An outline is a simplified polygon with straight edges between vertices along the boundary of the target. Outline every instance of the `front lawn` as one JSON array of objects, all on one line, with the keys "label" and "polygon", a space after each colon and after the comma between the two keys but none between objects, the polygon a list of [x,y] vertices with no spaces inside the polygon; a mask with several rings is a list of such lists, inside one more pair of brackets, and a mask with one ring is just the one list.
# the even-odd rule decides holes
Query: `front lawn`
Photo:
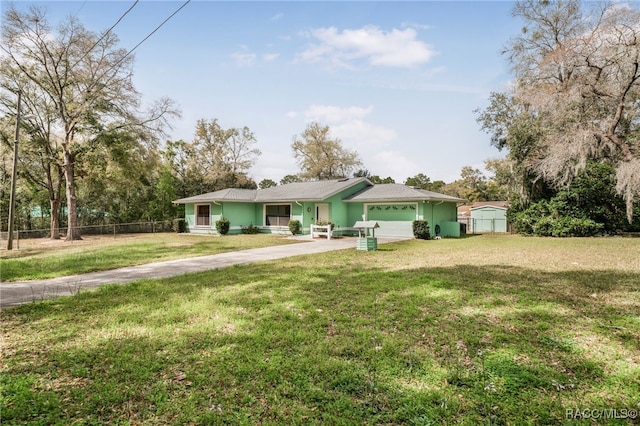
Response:
[{"label": "front lawn", "polygon": [[383,245],[378,252],[359,252],[354,249],[242,266],[162,280],[146,280],[6,310],[2,312],[2,424],[319,424],[405,424],[409,425],[476,424],[541,425],[572,424],[577,409],[598,419],[579,420],[578,424],[633,424],[629,416],[640,407],[640,251],[637,240],[617,238],[581,239],[550,239],[482,236],[456,240],[412,241]]},{"label": "front lawn", "polygon": [[238,235],[221,237],[170,233],[158,233],[154,234],[128,234],[113,236],[84,236],[83,240],[71,242],[60,240],[38,239],[22,240],[20,250],[8,251],[0,251],[0,257],[2,264],[0,268],[0,281],[12,281],[51,278],[113,269],[159,261],[206,255],[299,242],[280,235],[263,234],[257,235]]}]

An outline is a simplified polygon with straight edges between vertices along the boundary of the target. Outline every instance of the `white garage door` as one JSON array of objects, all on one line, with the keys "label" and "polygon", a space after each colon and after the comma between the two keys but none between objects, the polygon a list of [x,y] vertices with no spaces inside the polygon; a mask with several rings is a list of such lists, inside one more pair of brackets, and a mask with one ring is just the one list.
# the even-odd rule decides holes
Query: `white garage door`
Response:
[{"label": "white garage door", "polygon": [[385,237],[413,237],[413,220],[415,220],[416,210],[415,204],[390,204],[386,205],[370,205],[367,209],[367,219],[376,221],[381,227],[375,231],[376,236]]},{"label": "white garage door", "polygon": [[375,230],[375,235],[378,237],[413,237],[413,228],[412,222],[396,221],[377,221],[380,226],[381,227]]}]

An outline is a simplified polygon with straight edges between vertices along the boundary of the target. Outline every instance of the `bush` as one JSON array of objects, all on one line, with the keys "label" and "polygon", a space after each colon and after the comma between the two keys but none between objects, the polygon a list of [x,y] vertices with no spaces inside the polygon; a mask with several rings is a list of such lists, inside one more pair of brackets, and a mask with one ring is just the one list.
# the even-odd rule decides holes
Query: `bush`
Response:
[{"label": "bush", "polygon": [[633,223],[628,223],[626,216],[626,205],[622,197],[615,192],[615,170],[611,165],[606,163],[588,162],[584,170],[567,186],[553,195],[549,194],[544,198],[525,206],[514,203],[508,212],[508,218],[518,233],[531,235],[564,237],[569,236],[590,236],[602,233],[614,234],[620,231],[629,231],[640,230],[640,203],[636,203]]},{"label": "bush", "polygon": [[552,228],[552,236],[557,237],[565,237],[574,236],[579,237],[592,236],[602,232],[604,225],[596,222],[594,220],[586,218],[563,217],[555,221]]},{"label": "bush", "polygon": [[329,225],[330,225],[330,229],[332,230],[335,228],[335,224],[332,222],[331,221],[319,220],[320,221],[316,221],[316,225],[324,226]]},{"label": "bush", "polygon": [[241,233],[242,232],[244,234],[258,234],[260,229],[252,224],[248,225],[250,226],[244,227],[243,225]]},{"label": "bush", "polygon": [[562,237],[580,237],[593,236],[602,232],[604,228],[604,224],[596,222],[592,219],[584,217],[577,217],[566,214],[566,209],[563,202],[556,199],[549,201],[543,200],[536,203],[532,203],[528,208],[511,216],[513,225],[517,233],[528,235]]},{"label": "bush", "polygon": [[415,238],[427,240],[431,238],[430,233],[428,222],[424,220],[415,220],[413,223],[413,233]]},{"label": "bush", "polygon": [[293,219],[295,220],[290,220],[288,225],[290,232],[294,235],[299,234],[301,231],[302,226],[300,221]]},{"label": "bush", "polygon": [[172,230],[177,233],[182,233],[186,232],[186,223],[184,219],[185,218],[177,218],[173,220],[172,226]]},{"label": "bush", "polygon": [[216,228],[216,229],[220,235],[227,235],[229,231],[230,227],[230,222],[227,218],[221,217],[220,219],[215,222]]}]

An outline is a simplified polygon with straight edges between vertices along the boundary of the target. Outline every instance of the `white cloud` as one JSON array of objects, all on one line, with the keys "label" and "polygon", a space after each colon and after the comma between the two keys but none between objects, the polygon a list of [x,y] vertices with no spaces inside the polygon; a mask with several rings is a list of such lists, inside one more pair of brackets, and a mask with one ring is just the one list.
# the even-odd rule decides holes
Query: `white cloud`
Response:
[{"label": "white cloud", "polygon": [[433,77],[439,74],[441,74],[447,71],[447,68],[444,66],[440,66],[432,68],[426,70],[423,74],[424,77],[429,78]]},{"label": "white cloud", "polygon": [[297,117],[298,113],[295,111],[290,111],[286,113],[285,116],[289,118],[293,118]]},{"label": "white cloud", "polygon": [[372,155],[363,155],[363,161],[365,166],[370,173],[377,175],[383,178],[390,176],[396,180],[396,183],[403,183],[405,179],[424,171],[422,167],[412,159],[397,151],[390,150],[376,152]]},{"label": "white cloud", "polygon": [[403,22],[401,25],[402,28],[413,28],[423,30],[427,30],[432,28],[433,27],[427,24],[422,24],[411,22]]},{"label": "white cloud", "polygon": [[280,20],[284,17],[284,14],[281,12],[280,12],[276,14],[269,19],[272,22],[276,22]]},{"label": "white cloud", "polygon": [[352,120],[336,126],[332,127],[332,133],[342,140],[348,141],[359,151],[364,151],[376,149],[389,145],[392,141],[396,139],[397,135],[396,131],[382,126],[377,126],[371,123],[361,120]]},{"label": "white cloud", "polygon": [[268,54],[263,54],[263,57],[264,61],[269,62],[275,61],[280,55],[276,53],[266,53]]},{"label": "white cloud", "polygon": [[355,61],[364,60],[370,65],[392,67],[412,67],[428,62],[436,53],[431,46],[417,39],[417,31],[411,28],[403,30],[393,29],[387,33],[376,26],[366,26],[359,29],[347,29],[340,31],[334,27],[313,29],[306,34],[319,42],[308,47],[299,57],[303,60],[309,62],[326,62],[339,67],[352,68]]},{"label": "white cloud", "polygon": [[331,123],[337,123],[355,119],[360,119],[370,114],[373,110],[372,106],[365,108],[353,106],[349,107],[342,107],[327,105],[311,105],[305,112],[305,116],[312,120]]},{"label": "white cloud", "polygon": [[378,149],[382,147],[387,146],[398,136],[395,130],[374,124],[364,119],[373,112],[373,106],[363,107],[355,106],[343,107],[328,105],[312,105],[303,113],[307,119],[329,125],[333,136],[339,138],[348,146],[359,151]]},{"label": "white cloud", "polygon": [[237,66],[242,67],[246,67],[251,66],[255,63],[256,55],[257,54],[252,53],[248,53],[236,52],[231,55],[232,57],[235,61]]}]

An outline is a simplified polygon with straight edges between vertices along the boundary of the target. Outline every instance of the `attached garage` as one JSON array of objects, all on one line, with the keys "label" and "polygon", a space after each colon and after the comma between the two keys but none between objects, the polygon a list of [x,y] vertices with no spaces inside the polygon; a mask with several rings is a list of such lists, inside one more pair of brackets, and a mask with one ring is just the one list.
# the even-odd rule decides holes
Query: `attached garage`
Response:
[{"label": "attached garage", "polygon": [[413,222],[417,217],[417,203],[402,204],[371,204],[365,205],[367,212],[367,220],[372,220],[378,222],[380,228],[376,230],[376,235],[383,237],[387,236],[392,237],[413,237]]},{"label": "attached garage", "polygon": [[435,237],[437,230],[441,236],[460,237],[460,228],[457,222],[457,204],[464,202],[462,199],[400,184],[378,184],[364,189],[358,193],[344,200],[350,207],[351,224],[358,220],[376,221],[381,226],[376,231],[376,236],[413,237],[413,221],[418,220],[426,220],[429,224],[431,235]]}]

